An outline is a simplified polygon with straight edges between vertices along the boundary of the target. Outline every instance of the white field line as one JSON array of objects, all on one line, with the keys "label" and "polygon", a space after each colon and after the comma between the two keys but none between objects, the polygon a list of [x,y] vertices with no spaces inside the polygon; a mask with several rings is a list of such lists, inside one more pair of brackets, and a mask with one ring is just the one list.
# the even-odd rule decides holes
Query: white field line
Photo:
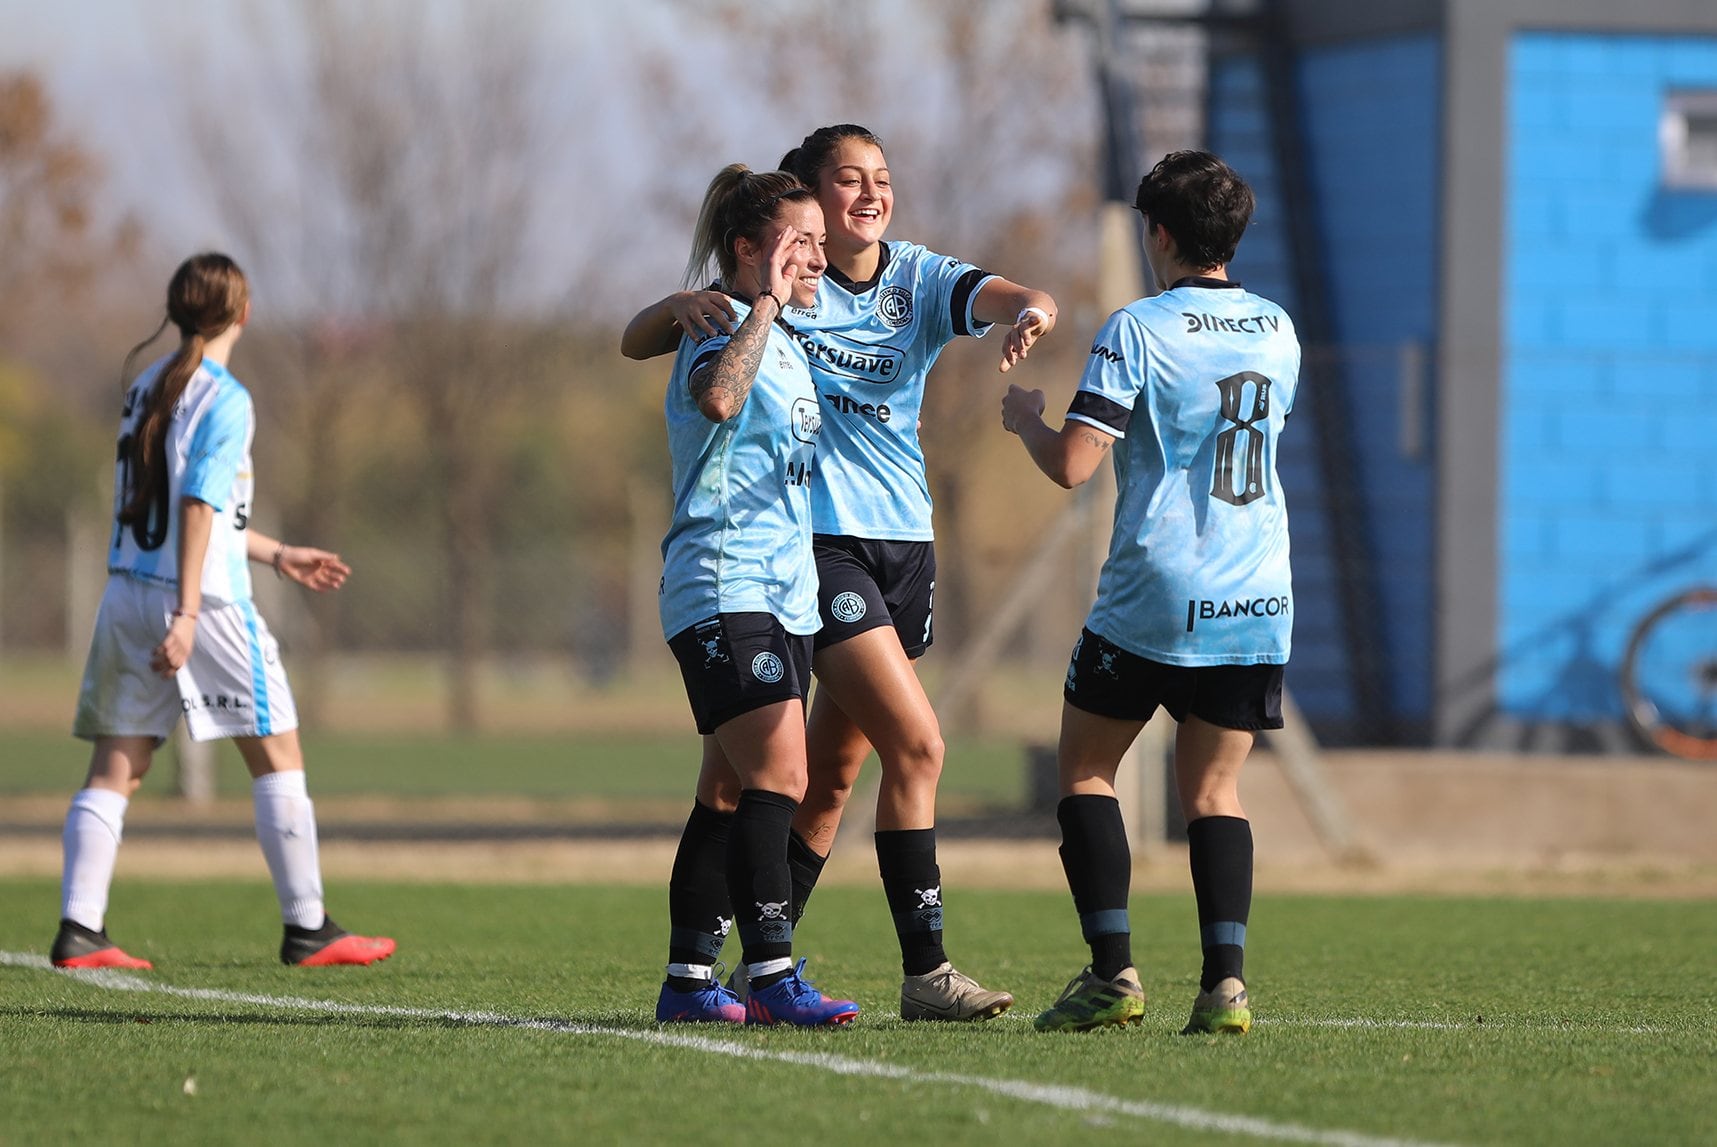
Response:
[{"label": "white field line", "polygon": [[539,1030],[571,1035],[610,1037],[748,1060],[786,1063],[840,1075],[975,1089],[1008,1099],[1047,1106],[1086,1116],[1124,1116],[1201,1131],[1223,1132],[1274,1141],[1346,1147],[1438,1147],[1425,1141],[1378,1137],[1350,1131],[1325,1129],[1181,1106],[1126,1099],[1077,1087],[940,1072],[833,1054],[776,1051],[713,1038],[658,1030],[639,1030],[515,1016],[486,1011],[461,1011],[375,1005],[176,986],[113,970],[58,971],[40,954],[0,951],[0,965],[52,971],[105,990],[160,994],[179,998],[340,1015],[436,1020],[469,1025]]}]

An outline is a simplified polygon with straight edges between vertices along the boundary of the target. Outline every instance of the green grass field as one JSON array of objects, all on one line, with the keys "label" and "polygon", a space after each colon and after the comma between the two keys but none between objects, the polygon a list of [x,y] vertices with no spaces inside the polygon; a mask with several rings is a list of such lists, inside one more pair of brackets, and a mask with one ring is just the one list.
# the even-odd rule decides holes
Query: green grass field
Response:
[{"label": "green grass field", "polygon": [[266,885],[127,882],[121,875],[109,925],[129,949],[156,961],[153,973],[60,973],[44,969],[57,901],[50,881],[0,882],[0,1144],[118,1140],[137,1143],[618,1142],[1214,1143],[1682,1144],[1717,1140],[1717,1005],[1709,988],[1717,903],[1264,897],[1253,912],[1248,966],[1260,1022],[1246,1038],[1178,1036],[1194,988],[1196,927],[1189,896],[1134,898],[1135,952],[1152,1005],[1143,1028],[1085,1035],[1037,1035],[1028,1022],[1085,959],[1065,895],[957,892],[948,901],[951,953],[973,973],[1020,996],[1015,1012],[983,1027],[908,1026],[894,1017],[898,968],[882,896],[873,889],[820,889],[799,936],[813,977],[866,1009],[849,1030],[662,1030],[650,1021],[665,936],[665,893],[633,889],[343,885],[330,891],[343,923],[396,935],[400,954],[374,969],[285,969],[273,961],[279,926]]},{"label": "green grass field", "polygon": [[[316,796],[385,795],[410,798],[473,795],[555,798],[583,797],[690,800],[697,773],[699,748],[696,735],[490,735],[469,739],[437,735],[408,736],[373,733],[306,734],[303,741],[311,788]],[[950,742],[940,793],[948,809],[1018,807],[1025,790],[1024,748],[1018,741],[970,739]],[[81,786],[88,761],[88,746],[61,732],[0,730],[0,795],[69,795]],[[218,786],[226,794],[248,794],[248,779],[235,749],[223,741],[219,746]],[[139,795],[143,800],[172,795],[170,750],[164,749]]]}]

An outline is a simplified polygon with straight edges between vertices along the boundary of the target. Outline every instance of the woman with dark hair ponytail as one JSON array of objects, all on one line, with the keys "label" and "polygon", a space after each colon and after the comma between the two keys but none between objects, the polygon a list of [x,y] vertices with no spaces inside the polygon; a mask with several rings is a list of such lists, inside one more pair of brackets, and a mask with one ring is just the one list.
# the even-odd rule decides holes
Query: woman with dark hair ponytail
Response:
[{"label": "woman with dark hair ponytail", "polygon": [[318,593],[340,588],[350,571],[336,554],[272,539],[251,528],[253,408],[249,394],[225,366],[250,316],[248,289],[241,269],[226,255],[206,252],[184,261],[171,279],[163,323],[128,355],[124,369],[171,324],[181,334],[178,349],[143,370],[126,390],[117,453],[114,530],[108,556],[109,577],[99,611],[74,723],[74,735],[95,742],[84,788],[74,796],[65,822],[61,920],[50,958],[57,967],[152,967],[113,944],[104,931],[107,902],[128,803],[152,764],[153,753],[183,715],[193,740],[232,738],[250,773],[257,831],[285,920],[280,959],[291,965],[370,964],[393,953],[395,941],[347,934],[324,912],[314,811],[306,790],[293,701],[272,634],[252,604],[248,562],[258,562]]},{"label": "woman with dark hair ponytail", "polygon": [[[931,644],[936,569],[930,492],[917,424],[932,367],[945,346],[958,336],[982,336],[994,325],[1005,331],[1000,371],[1010,371],[1055,324],[1057,308],[1051,296],[911,242],[884,240],[896,194],[879,138],[858,124],[839,124],[814,130],[780,164],[814,191],[827,220],[829,266],[814,304],[787,314],[808,357],[824,409],[812,506],[822,628],[816,636],[813,670],[819,684],[807,731],[810,782],[792,825],[793,917],[798,919],[829,855],[848,798],[873,747],[882,765],[874,845],[902,956],[901,1016],[908,1020],[961,1021],[994,1018],[1013,1004],[1010,993],[985,988],[953,966],[943,948],[943,913],[934,810],[944,750],[939,724],[914,666]],[[695,337],[732,330],[736,310],[719,291],[686,289],[647,307],[632,320],[622,341],[622,353],[642,359],[673,350],[683,331]]]}]

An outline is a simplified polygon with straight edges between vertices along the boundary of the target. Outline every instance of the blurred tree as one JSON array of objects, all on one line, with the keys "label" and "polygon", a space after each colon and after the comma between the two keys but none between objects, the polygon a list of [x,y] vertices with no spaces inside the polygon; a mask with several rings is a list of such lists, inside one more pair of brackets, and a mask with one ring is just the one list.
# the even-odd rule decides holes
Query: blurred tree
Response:
[{"label": "blurred tree", "polygon": [[[0,603],[17,599],[27,607],[8,611],[0,626],[16,644],[58,644],[65,640],[65,533],[68,513],[106,516],[98,476],[104,463],[111,466],[110,418],[118,415],[115,390],[82,384],[90,359],[91,329],[104,309],[112,272],[133,266],[141,244],[141,229],[131,220],[107,221],[96,203],[104,180],[98,159],[59,123],[45,82],[31,71],[0,72],[0,348],[0,529],[9,533],[6,587],[28,586],[26,594],[0,592]],[[56,356],[52,345],[58,338],[76,342],[81,353]],[[79,408],[91,395],[100,395],[89,410]]]},{"label": "blurred tree", "polygon": [[101,170],[93,154],[66,134],[56,122],[52,102],[43,81],[32,72],[0,72],[0,335],[8,342],[72,292],[86,285],[108,261],[134,254],[139,240],[136,225],[126,221],[110,232],[99,224],[93,201],[101,183]]},{"label": "blurred tree", "polygon": [[[553,67],[540,50],[540,6],[510,4],[503,20],[482,3],[349,5],[318,0],[301,5],[256,5],[248,10],[250,36],[273,47],[243,76],[208,73],[209,90],[192,97],[190,123],[209,176],[204,184],[262,294],[288,313],[267,339],[258,369],[280,393],[275,416],[304,448],[295,485],[272,496],[286,498],[286,529],[338,548],[353,456],[364,449],[381,384],[403,393],[420,432],[417,493],[434,511],[434,543],[444,592],[423,627],[442,636],[448,659],[448,723],[457,730],[475,729],[479,719],[478,670],[487,647],[494,542],[515,442],[507,433],[552,385],[544,323],[520,323],[519,271],[534,224],[552,208],[540,193],[546,156],[538,96]],[[319,631],[328,633],[334,616],[325,611]]]}]

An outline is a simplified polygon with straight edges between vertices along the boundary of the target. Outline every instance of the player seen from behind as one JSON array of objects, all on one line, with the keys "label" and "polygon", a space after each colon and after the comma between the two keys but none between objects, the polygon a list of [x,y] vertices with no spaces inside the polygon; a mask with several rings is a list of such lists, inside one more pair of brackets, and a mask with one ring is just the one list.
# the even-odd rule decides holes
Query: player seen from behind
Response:
[{"label": "player seen from behind", "polygon": [[171,278],[163,324],[129,354],[124,368],[172,322],[181,335],[178,350],[143,370],[125,392],[117,455],[114,532],[108,556],[109,579],[102,597],[74,724],[74,735],[95,742],[84,788],[73,799],[65,821],[61,921],[50,959],[58,967],[150,968],[151,962],[128,955],[106,936],[105,916],[126,810],[159,747],[183,715],[193,739],[232,738],[251,776],[256,830],[285,920],[281,961],[300,966],[372,963],[393,954],[395,941],[348,934],[325,915],[313,805],[307,794],[295,708],[276,642],[252,602],[249,562],[258,562],[318,593],[339,589],[351,571],[335,554],[266,537],[250,526],[254,485],[250,455],[255,427],[252,398],[226,366],[251,314],[247,283],[240,269],[225,255],[206,253],[185,260]]},{"label": "player seen from behind", "polygon": [[1042,423],[1043,393],[1011,386],[1002,406],[1003,427],[1019,436],[1037,467],[1069,489],[1087,480],[1112,448],[1119,492],[1110,551],[1066,678],[1059,750],[1061,857],[1092,962],[1035,1021],[1039,1030],[1069,1031],[1140,1022],[1146,1002],[1132,959],[1127,909],[1131,861],[1114,784],[1119,761],[1159,704],[1178,722],[1173,766],[1188,833],[1203,956],[1200,986],[1185,1032],[1246,1032],[1252,1023],[1242,964],[1252,885],[1253,840],[1238,794],[1238,777],[1259,729],[1281,728],[1282,669],[1289,657],[1292,605],[1287,514],[1275,466],[1278,438],[1297,392],[1301,348],[1283,310],[1227,278],[1226,269],[1252,215],[1254,194],[1235,172],[1209,152],[1184,151],[1167,155],[1141,182],[1135,202],[1146,224],[1145,253],[1159,293],[1114,313],[1101,329],[1060,432]]}]

